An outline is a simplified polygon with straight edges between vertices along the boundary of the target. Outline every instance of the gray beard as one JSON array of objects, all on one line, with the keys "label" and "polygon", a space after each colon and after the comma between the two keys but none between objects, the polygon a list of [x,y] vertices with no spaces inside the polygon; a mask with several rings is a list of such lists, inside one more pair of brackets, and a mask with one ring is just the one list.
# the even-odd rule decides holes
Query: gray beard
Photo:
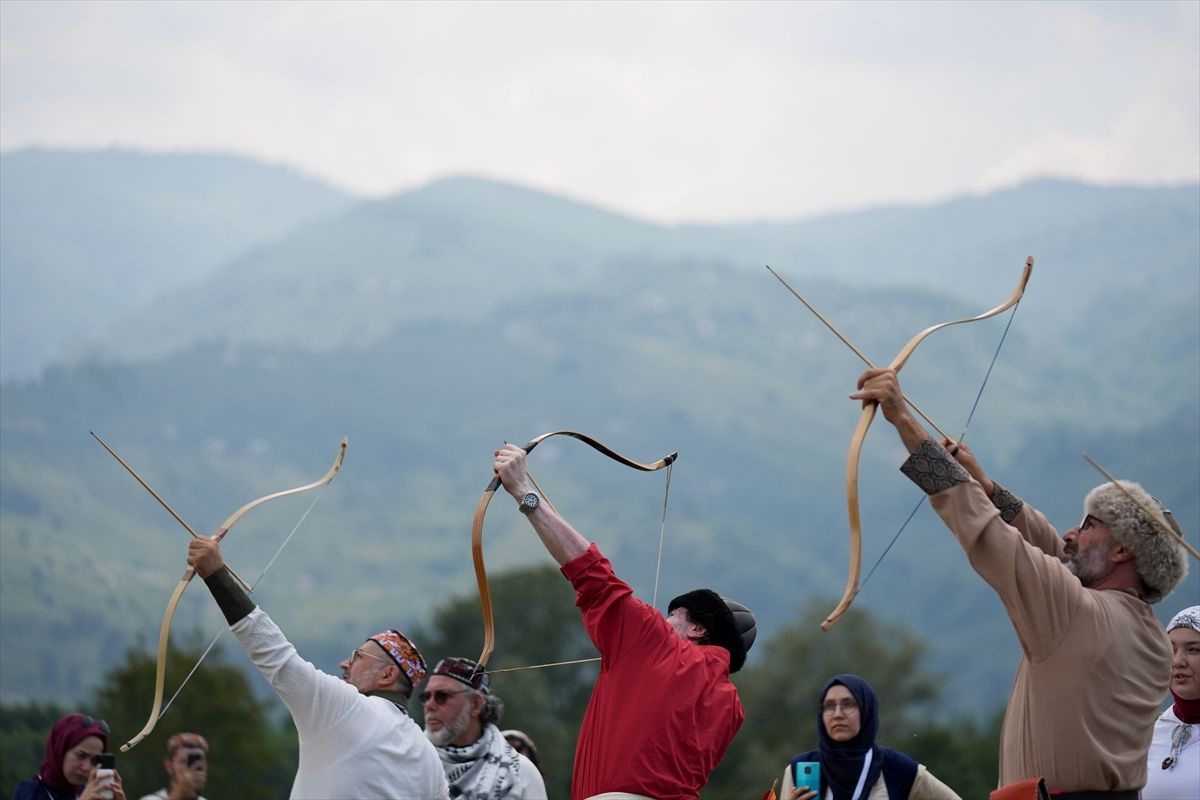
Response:
[{"label": "gray beard", "polygon": [[1067,568],[1080,579],[1083,586],[1088,587],[1092,586],[1106,574],[1107,559],[1111,549],[1111,545],[1102,551],[1097,547],[1092,547],[1085,555],[1077,552],[1066,563]]},{"label": "gray beard", "polygon": [[459,716],[455,720],[444,721],[442,729],[435,731],[425,728],[425,734],[434,746],[443,747],[451,744],[468,729],[471,721],[469,704],[464,704]]}]

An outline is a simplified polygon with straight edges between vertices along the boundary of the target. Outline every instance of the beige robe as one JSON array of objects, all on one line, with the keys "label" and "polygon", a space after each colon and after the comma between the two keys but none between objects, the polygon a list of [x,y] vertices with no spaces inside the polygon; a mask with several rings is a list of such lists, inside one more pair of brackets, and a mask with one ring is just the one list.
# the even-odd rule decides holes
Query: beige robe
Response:
[{"label": "beige robe", "polygon": [[1130,592],[1088,589],[1062,564],[1063,542],[1042,514],[1025,504],[1008,525],[978,484],[971,480],[931,494],[932,505],[959,540],[972,566],[1000,596],[1023,648],[1001,734],[999,786],[1041,775],[1049,788],[1070,791],[1140,789],[1146,781],[1146,759],[1156,718],[1169,685],[1171,646],[1150,605]]}]

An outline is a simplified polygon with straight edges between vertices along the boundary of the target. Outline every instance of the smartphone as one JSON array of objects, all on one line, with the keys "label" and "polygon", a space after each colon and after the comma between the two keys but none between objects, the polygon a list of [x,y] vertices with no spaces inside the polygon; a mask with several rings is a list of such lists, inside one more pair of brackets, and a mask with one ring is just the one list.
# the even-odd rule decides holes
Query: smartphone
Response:
[{"label": "smartphone", "polygon": [[114,793],[111,787],[114,782],[115,760],[115,754],[111,753],[102,753],[99,757],[99,763],[97,772],[97,776],[100,781],[101,790],[97,795],[104,800],[110,800],[114,797]]},{"label": "smartphone", "polygon": [[808,789],[820,793],[820,762],[806,762],[802,761],[793,763],[793,785],[799,789]]}]

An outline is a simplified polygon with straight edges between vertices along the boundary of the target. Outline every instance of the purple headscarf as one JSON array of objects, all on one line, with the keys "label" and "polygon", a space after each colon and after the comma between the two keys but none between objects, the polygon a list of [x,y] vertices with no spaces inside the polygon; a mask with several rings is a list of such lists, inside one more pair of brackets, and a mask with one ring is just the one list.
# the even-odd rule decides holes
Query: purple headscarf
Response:
[{"label": "purple headscarf", "polygon": [[53,727],[47,739],[45,749],[45,760],[39,770],[37,777],[48,788],[60,792],[77,792],[80,787],[70,783],[61,771],[67,753],[86,738],[93,736],[100,738],[103,747],[107,748],[107,725],[81,713],[71,713],[60,718]]}]

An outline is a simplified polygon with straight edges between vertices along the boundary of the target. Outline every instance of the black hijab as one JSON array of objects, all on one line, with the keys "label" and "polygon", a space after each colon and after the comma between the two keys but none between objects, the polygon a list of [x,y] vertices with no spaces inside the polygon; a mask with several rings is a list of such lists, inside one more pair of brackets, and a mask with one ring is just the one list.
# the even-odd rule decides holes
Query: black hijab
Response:
[{"label": "black hijab", "polygon": [[871,761],[863,786],[864,798],[882,774],[890,798],[907,798],[917,771],[917,763],[904,754],[881,747],[875,743],[879,728],[878,700],[871,686],[861,677],[851,674],[840,674],[827,681],[820,694],[821,705],[834,685],[844,686],[854,698],[858,706],[860,726],[858,733],[849,741],[839,742],[831,738],[826,729],[823,712],[819,705],[817,712],[817,723],[819,750],[802,754],[794,758],[792,762],[819,760],[821,767],[821,790],[818,800],[824,800],[827,790],[832,790],[833,800],[852,800],[854,791],[858,784],[867,753],[871,752]]}]

